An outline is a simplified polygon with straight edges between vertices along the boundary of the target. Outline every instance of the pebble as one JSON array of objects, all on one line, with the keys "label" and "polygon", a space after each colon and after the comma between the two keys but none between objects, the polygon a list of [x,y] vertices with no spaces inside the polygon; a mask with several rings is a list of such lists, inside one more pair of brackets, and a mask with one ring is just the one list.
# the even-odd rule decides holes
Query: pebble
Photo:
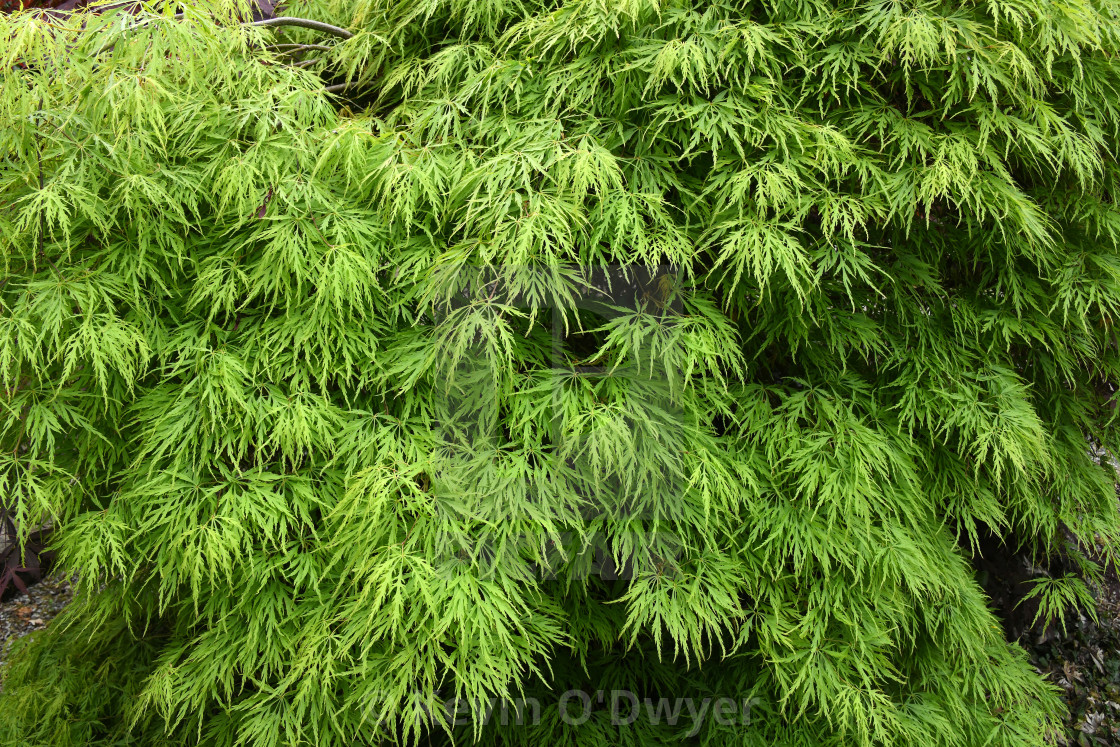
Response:
[{"label": "pebble", "polygon": [[12,641],[36,630],[43,629],[66,605],[72,597],[72,590],[69,581],[62,577],[52,577],[29,586],[27,594],[21,594],[0,604],[0,666],[6,660]]}]

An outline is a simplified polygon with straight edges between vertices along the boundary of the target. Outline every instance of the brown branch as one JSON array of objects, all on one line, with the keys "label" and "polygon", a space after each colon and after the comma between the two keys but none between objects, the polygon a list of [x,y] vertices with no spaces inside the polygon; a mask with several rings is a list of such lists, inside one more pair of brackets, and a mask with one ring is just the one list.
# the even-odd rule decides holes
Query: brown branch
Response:
[{"label": "brown branch", "polygon": [[267,27],[278,26],[294,26],[316,30],[346,39],[351,39],[355,35],[347,30],[337,26],[313,20],[291,17],[276,17],[246,24],[252,26],[263,26]]},{"label": "brown branch", "polygon": [[331,85],[324,88],[323,90],[328,93],[340,93],[348,89],[358,87],[358,81],[354,81],[352,82],[348,82]]},{"label": "brown branch", "polygon": [[333,47],[325,45],[309,44],[283,43],[283,44],[270,45],[266,49],[283,53],[288,54],[311,50],[318,51],[332,51]]}]

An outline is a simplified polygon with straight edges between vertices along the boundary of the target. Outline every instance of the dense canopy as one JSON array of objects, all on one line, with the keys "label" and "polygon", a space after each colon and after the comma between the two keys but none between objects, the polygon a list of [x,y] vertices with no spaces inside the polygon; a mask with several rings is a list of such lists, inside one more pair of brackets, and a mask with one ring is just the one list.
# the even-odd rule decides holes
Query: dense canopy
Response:
[{"label": "dense canopy", "polygon": [[[64,569],[78,573],[79,601],[7,668],[0,712],[4,742],[38,745],[341,745],[479,740],[483,744],[1042,745],[1062,706],[1016,646],[1006,642],[968,563],[976,538],[990,532],[1037,553],[1081,558],[1080,573],[1043,580],[1034,590],[1047,614],[1084,602],[1099,567],[1081,556],[1084,546],[1118,541],[1115,477],[1089,450],[1120,451],[1115,423],[1119,302],[1120,4],[1107,0],[293,0],[281,13],[317,24],[248,23],[252,10],[225,2],[153,4],[92,14],[0,16],[0,489],[28,529],[52,521]],[[734,718],[620,717],[607,692],[641,700],[734,698]],[[502,721],[503,705],[541,704],[522,725]]]}]

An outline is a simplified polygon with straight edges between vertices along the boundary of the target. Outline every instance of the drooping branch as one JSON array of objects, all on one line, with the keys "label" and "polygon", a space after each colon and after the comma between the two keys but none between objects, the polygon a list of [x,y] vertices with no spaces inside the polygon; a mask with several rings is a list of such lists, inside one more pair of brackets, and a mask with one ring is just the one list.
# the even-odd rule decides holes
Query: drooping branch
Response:
[{"label": "drooping branch", "polygon": [[360,81],[350,81],[326,86],[323,90],[327,93],[340,93],[345,92],[351,89],[355,89],[361,87]]},{"label": "drooping branch", "polygon": [[276,17],[250,23],[247,25],[256,26],[293,26],[307,28],[334,35],[344,39],[349,39],[353,37],[353,33],[340,27],[314,20],[291,17]]},{"label": "drooping branch", "polygon": [[272,51],[284,53],[295,53],[312,50],[317,51],[331,51],[332,47],[326,45],[314,44],[283,43],[283,44],[270,45],[266,48]]}]

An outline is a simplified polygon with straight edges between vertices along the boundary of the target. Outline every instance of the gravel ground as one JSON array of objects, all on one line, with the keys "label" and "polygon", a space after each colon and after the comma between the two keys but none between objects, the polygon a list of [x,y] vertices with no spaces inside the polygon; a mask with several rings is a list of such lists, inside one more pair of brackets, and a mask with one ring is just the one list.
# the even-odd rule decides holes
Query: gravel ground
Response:
[{"label": "gravel ground", "polygon": [[0,604],[0,666],[5,661],[12,641],[33,631],[43,629],[65,606],[72,596],[72,590],[68,581],[60,577],[52,577],[28,587],[28,594],[20,595]]}]

